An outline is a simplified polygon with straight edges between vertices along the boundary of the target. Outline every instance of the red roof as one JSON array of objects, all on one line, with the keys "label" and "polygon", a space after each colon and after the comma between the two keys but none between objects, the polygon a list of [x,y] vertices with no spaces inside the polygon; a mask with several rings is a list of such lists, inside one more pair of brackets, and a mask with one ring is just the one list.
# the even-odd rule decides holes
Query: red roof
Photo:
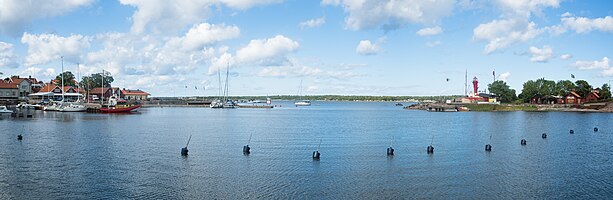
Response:
[{"label": "red roof", "polygon": [[0,81],[0,89],[18,89],[18,85],[13,83],[8,83],[4,81]]},{"label": "red roof", "polygon": [[123,93],[125,95],[144,95],[142,96],[150,95],[149,93],[139,90],[134,90],[124,89],[120,91],[122,92],[120,93]]},{"label": "red roof", "polygon": [[576,97],[576,98],[580,98],[582,97],[575,92],[571,92],[566,96],[572,95]]},{"label": "red roof", "polygon": [[105,93],[112,88],[109,88],[105,87],[103,91],[103,88],[99,87],[95,88],[94,88],[90,90],[90,94],[102,94],[104,90],[104,94]]}]

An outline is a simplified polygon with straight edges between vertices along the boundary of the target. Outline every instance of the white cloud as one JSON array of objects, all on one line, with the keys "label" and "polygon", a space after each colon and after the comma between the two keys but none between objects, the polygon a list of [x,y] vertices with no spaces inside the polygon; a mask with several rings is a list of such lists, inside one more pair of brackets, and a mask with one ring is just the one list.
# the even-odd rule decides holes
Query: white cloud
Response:
[{"label": "white cloud", "polygon": [[404,26],[409,23],[414,23],[431,24],[436,22],[443,17],[451,14],[454,6],[455,0],[438,0],[434,1],[410,0],[322,0],[322,5],[342,6],[345,11],[348,15],[345,20],[345,26],[350,29],[355,30],[367,29],[381,27],[387,30],[396,29]]},{"label": "white cloud", "polygon": [[279,65],[287,61],[286,56],[288,54],[295,51],[299,48],[299,43],[293,40],[282,35],[278,35],[272,38],[256,40],[251,40],[248,45],[240,49],[236,53],[236,58],[237,62],[245,64],[254,62],[260,65]]},{"label": "white cloud", "polygon": [[138,34],[150,31],[156,34],[175,33],[185,29],[187,25],[198,23],[208,18],[212,14],[211,7],[217,5],[224,5],[236,9],[247,9],[254,6],[282,2],[282,0],[261,0],[257,1],[243,0],[216,0],[194,1],[155,0],[120,0],[121,4],[137,7],[131,18],[133,24],[130,31]]},{"label": "white cloud", "polygon": [[21,38],[21,42],[28,45],[28,54],[25,60],[25,66],[30,66],[40,64],[46,64],[53,61],[60,61],[60,56],[64,56],[64,61],[72,62],[75,63],[80,61],[82,55],[90,46],[89,38],[81,35],[72,35],[68,37],[64,37],[53,34],[43,34],[37,35],[26,33],[25,32]]},{"label": "white cloud", "polygon": [[0,3],[0,33],[10,34],[14,36],[21,35],[24,29],[31,21],[42,18],[57,16],[64,14],[80,7],[86,6],[91,4],[94,0],[68,0],[46,1],[15,0],[2,0]]},{"label": "white cloud", "polygon": [[205,45],[209,45],[226,40],[235,38],[240,35],[240,29],[235,26],[227,26],[223,24],[219,25],[204,23],[195,25],[182,37],[175,37],[169,40],[167,44],[174,49],[182,49],[186,51],[201,50]]},{"label": "white cloud", "polygon": [[480,41],[484,40],[489,42],[484,49],[484,53],[489,54],[498,50],[506,48],[511,45],[520,42],[525,42],[534,38],[543,33],[543,30],[536,28],[535,22],[519,21],[512,19],[504,19],[502,20],[494,20],[485,24],[481,24],[473,30],[473,35],[474,39]]},{"label": "white cloud", "polygon": [[435,47],[441,44],[441,41],[436,40],[438,41],[428,42],[425,44],[429,47]]},{"label": "white cloud", "polygon": [[319,17],[321,18],[311,19],[304,22],[301,22],[299,25],[302,29],[309,28],[319,27],[325,23],[325,17]]},{"label": "white cloud", "polygon": [[505,73],[501,73],[498,77],[498,79],[503,81],[507,82],[509,77],[511,76],[511,73],[509,72],[503,72]]},{"label": "white cloud", "polygon": [[435,27],[425,28],[421,29],[415,33],[418,35],[421,36],[431,36],[441,34],[443,31],[441,27],[437,26]]},{"label": "white cloud", "polygon": [[577,61],[571,65],[581,70],[601,70],[601,75],[607,77],[613,77],[613,68],[610,63],[610,61],[608,57],[603,57],[601,61],[595,60],[597,61]]},{"label": "white cloud", "polygon": [[55,78],[59,73],[53,68],[46,68],[46,69],[35,67],[30,67],[25,69],[19,74],[29,75],[36,78],[40,81],[47,82],[52,79],[56,79]]},{"label": "white cloud", "polygon": [[530,59],[531,62],[542,62],[544,63],[550,61],[553,56],[553,51],[551,47],[545,45],[540,49],[536,47],[532,46],[529,49],[529,50],[532,55],[532,56]]},{"label": "white cloud", "polygon": [[613,32],[613,17],[609,16],[602,18],[597,18],[593,19],[582,17],[574,17],[569,14],[568,15],[564,15],[561,19],[564,26],[579,33],[588,33],[595,30],[606,32]]},{"label": "white cloud", "polygon": [[379,44],[373,43],[369,40],[361,40],[356,48],[356,52],[359,54],[364,55],[374,55],[378,54],[381,50],[381,49],[379,46]]},{"label": "white cloud", "polygon": [[309,77],[324,78],[341,79],[345,79],[353,77],[358,76],[358,74],[354,72],[348,70],[336,71],[326,71],[316,67],[300,66],[278,66],[274,67],[267,67],[258,72],[256,76],[263,77]]},{"label": "white cloud", "polygon": [[541,15],[544,8],[552,7],[554,8],[559,7],[560,0],[496,0],[496,4],[503,12],[500,19],[497,19],[477,26],[473,31],[473,39],[480,41],[487,41],[488,43],[484,49],[484,53],[488,54],[508,47],[513,44],[521,42],[525,42],[535,38],[545,31],[549,31],[553,33],[560,33],[564,30],[560,30],[555,27],[548,27],[539,29],[535,23],[529,20],[533,14]]},{"label": "white cloud", "polygon": [[0,43],[0,67],[17,68],[19,65],[16,60],[16,56],[13,51],[13,45],[9,43],[1,42]]},{"label": "white cloud", "polygon": [[564,60],[568,60],[568,59],[572,58],[572,55],[570,54],[564,54],[560,56],[560,59]]}]

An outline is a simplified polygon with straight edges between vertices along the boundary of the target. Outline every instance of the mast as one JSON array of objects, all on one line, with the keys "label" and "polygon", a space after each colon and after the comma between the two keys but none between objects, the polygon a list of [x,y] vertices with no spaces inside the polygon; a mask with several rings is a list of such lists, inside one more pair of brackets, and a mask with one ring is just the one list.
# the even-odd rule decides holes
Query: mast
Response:
[{"label": "mast", "polygon": [[[221,98],[222,96],[222,85],[220,72],[221,70],[219,67],[218,72],[218,87],[219,85],[218,92],[218,97]],[[220,100],[221,102],[221,99]]]},{"label": "mast", "polygon": [[101,81],[102,79],[101,85],[102,89],[101,91],[101,95],[100,99],[102,105],[103,104],[104,92],[104,77],[105,73],[104,72],[104,68],[102,71],[101,77],[102,77]]},{"label": "mast", "polygon": [[226,76],[225,89],[224,93],[225,101],[226,103],[227,101],[229,96],[228,92],[229,94],[229,89],[228,85],[229,79],[229,63],[228,61],[227,68]]},{"label": "mast", "polygon": [[64,92],[65,94],[64,87],[64,71],[63,60],[63,56],[61,56],[61,68],[62,66],[61,72],[62,70],[61,74],[61,78],[62,92],[62,103],[65,99],[65,97]]},{"label": "mast", "polygon": [[467,78],[467,70],[466,68],[465,75],[465,91],[464,95],[467,96],[468,94]]},{"label": "mast", "polygon": [[[80,81],[79,83],[80,77],[79,64],[77,61],[77,85],[78,93],[79,95],[81,90],[80,85]],[[77,101],[81,100],[80,99],[80,96],[78,96],[78,100]]]}]

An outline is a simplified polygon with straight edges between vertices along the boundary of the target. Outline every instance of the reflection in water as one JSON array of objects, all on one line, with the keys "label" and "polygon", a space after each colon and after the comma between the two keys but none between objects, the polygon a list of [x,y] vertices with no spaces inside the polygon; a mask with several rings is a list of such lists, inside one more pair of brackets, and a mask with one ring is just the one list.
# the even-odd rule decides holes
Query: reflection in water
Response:
[{"label": "reflection in water", "polygon": [[[310,107],[292,107],[289,101],[285,106],[272,109],[250,109],[216,110],[204,108],[142,108],[138,114],[118,115],[80,113],[38,112],[34,119],[1,119],[0,150],[0,199],[45,198],[69,198],[74,199],[107,198],[198,199],[203,197],[225,199],[248,198],[342,198],[348,199],[433,198],[477,198],[485,196],[496,198],[593,198],[604,199],[613,195],[608,188],[613,187],[612,169],[613,137],[612,115],[602,113],[496,112],[435,113],[403,110],[388,103],[320,102]],[[189,135],[194,135],[189,145],[190,155],[186,157],[179,155]],[[315,161],[310,157],[321,138],[321,160]],[[244,155],[241,150],[252,133],[251,154]],[[384,153],[393,136],[394,156],[388,156]],[[426,147],[432,143],[435,148],[435,154],[426,154]],[[483,148],[487,142],[493,145],[492,152],[485,152]],[[15,135],[24,131],[24,141],[18,142]],[[528,146],[519,145],[520,138],[528,139]],[[543,132],[549,134],[546,140],[540,139]],[[599,127],[599,132],[593,133],[593,127]],[[568,134],[571,128],[576,134]]]}]

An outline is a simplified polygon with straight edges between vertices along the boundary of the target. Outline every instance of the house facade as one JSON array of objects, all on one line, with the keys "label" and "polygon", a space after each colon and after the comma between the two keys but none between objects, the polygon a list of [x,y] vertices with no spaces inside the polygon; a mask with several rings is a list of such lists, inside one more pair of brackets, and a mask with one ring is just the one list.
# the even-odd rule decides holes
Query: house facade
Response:
[{"label": "house facade", "polygon": [[565,103],[568,104],[580,104],[582,103],[582,99],[580,95],[579,95],[575,92],[569,92],[565,97]]},{"label": "house facade", "polygon": [[127,100],[147,100],[150,94],[139,89],[135,90],[125,89],[125,88],[121,90],[120,91],[120,98]]},{"label": "house facade", "polygon": [[0,80],[0,99],[3,100],[15,100],[19,98],[19,89],[17,85],[15,84],[9,83],[3,80]]}]

